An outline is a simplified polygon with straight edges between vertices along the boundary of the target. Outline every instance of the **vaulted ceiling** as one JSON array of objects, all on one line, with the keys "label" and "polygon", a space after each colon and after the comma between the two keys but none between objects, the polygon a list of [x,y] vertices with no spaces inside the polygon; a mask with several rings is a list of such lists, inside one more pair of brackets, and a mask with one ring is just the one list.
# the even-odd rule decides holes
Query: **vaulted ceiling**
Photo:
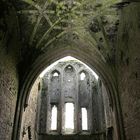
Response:
[{"label": "vaulted ceiling", "polygon": [[121,0],[19,0],[15,3],[20,24],[21,40],[24,46],[26,46],[44,51],[50,46],[53,45],[63,44],[67,45],[71,45],[74,43],[79,44],[79,45],[84,43],[92,47],[96,55],[99,55],[103,61],[113,60],[113,56],[115,51],[115,44],[117,31],[117,27],[119,24],[119,9],[126,5],[121,3]]}]

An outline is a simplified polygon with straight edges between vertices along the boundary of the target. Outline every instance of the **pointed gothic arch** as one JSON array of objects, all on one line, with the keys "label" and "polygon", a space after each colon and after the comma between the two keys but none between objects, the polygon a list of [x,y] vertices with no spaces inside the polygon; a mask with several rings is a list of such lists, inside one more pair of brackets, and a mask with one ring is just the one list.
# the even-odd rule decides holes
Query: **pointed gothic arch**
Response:
[{"label": "pointed gothic arch", "polygon": [[[66,56],[71,56],[85,63],[99,75],[103,82],[106,87],[109,98],[114,112],[115,120],[115,131],[114,129],[117,138],[121,140],[123,140],[124,136],[123,127],[122,116],[121,111],[119,98],[117,92],[118,92],[117,89],[113,74],[109,68],[107,67],[105,63],[101,58],[91,57],[92,56],[92,52],[90,51],[90,47],[85,49],[85,48],[80,49],[80,51],[78,47],[73,46],[69,47],[69,45],[66,49],[66,47],[62,47],[56,50],[54,49],[47,52],[38,57],[31,67],[31,68],[33,68],[26,72],[26,73],[23,80],[22,85],[18,99],[16,110],[14,127],[13,136],[13,140],[15,140],[19,138],[21,125],[22,116],[25,106],[26,108],[26,103],[28,99],[31,88],[34,82],[41,72],[41,71],[54,62]],[[87,55],[87,51],[89,52]]]}]

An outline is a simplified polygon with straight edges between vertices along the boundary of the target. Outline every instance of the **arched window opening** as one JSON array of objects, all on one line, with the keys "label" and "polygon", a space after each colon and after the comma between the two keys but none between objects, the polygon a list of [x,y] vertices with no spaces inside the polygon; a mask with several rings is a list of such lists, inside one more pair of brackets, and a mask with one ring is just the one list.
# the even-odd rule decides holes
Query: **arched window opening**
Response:
[{"label": "arched window opening", "polygon": [[74,70],[73,66],[69,65],[65,67],[64,71],[68,73],[70,73],[74,72]]},{"label": "arched window opening", "polygon": [[57,130],[57,106],[55,104],[52,108],[51,113],[51,130]]},{"label": "arched window opening", "polygon": [[[62,90],[64,93],[65,98],[68,99],[70,98],[73,99],[75,98],[75,94],[74,94],[76,86],[76,71],[74,65],[72,64],[69,65],[65,64],[67,66],[64,66],[63,74],[62,89]],[[67,102],[66,100],[65,102]]]},{"label": "arched window opening", "polygon": [[80,75],[80,79],[81,81],[85,80],[86,76],[86,75],[83,71]]},{"label": "arched window opening", "polygon": [[74,104],[72,103],[65,103],[65,133],[69,134],[72,133],[73,133],[74,129]]},{"label": "arched window opening", "polygon": [[82,130],[88,130],[88,118],[87,109],[85,108],[81,108],[82,120]]},{"label": "arched window opening", "polygon": [[72,69],[72,67],[70,66],[67,67],[68,69]]},{"label": "arched window opening", "polygon": [[53,77],[58,77],[59,76],[58,72],[54,72],[53,75]]},{"label": "arched window opening", "polygon": [[[100,140],[100,136],[101,138],[107,132],[108,128],[113,127],[112,122],[112,116],[109,107],[110,103],[108,98],[104,98],[108,96],[105,88],[103,84],[99,84],[100,80],[97,75],[96,75],[87,67],[83,64],[77,60],[71,61],[70,60],[66,62],[58,62],[55,66],[51,67],[48,71],[43,72],[42,77],[39,77],[39,82],[35,84],[37,85],[37,90],[40,94],[35,94],[36,87],[33,87],[32,94],[29,99],[29,107],[24,116],[36,116],[33,121],[30,117],[30,122],[35,121],[30,124],[27,117],[25,119],[23,127],[30,126],[33,124],[37,125],[33,127],[32,130],[38,132],[37,136],[41,139],[49,139],[51,135],[55,139],[57,139],[57,136],[65,140],[68,136],[72,139],[79,140],[80,136],[85,137],[90,137],[90,139],[96,139]],[[34,109],[34,114],[30,113],[32,109]],[[33,108],[35,104],[37,108]],[[74,138],[75,134],[77,137],[76,139]],[[38,87],[40,81],[40,85],[38,89]],[[97,135],[97,137],[94,136]]]}]

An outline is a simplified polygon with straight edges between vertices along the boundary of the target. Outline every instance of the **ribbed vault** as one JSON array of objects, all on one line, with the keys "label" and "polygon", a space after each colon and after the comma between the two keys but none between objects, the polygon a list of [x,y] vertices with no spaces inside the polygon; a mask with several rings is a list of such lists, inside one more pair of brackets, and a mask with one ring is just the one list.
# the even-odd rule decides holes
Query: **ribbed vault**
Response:
[{"label": "ribbed vault", "polygon": [[[22,81],[20,83],[21,89],[19,94],[16,114],[15,121],[15,127],[13,135],[14,140],[18,139],[23,111],[26,105],[31,88],[34,82],[41,72],[48,66],[57,60],[62,58],[66,56],[72,56],[78,59],[86,64],[92,68],[101,78],[106,86],[108,90],[109,96],[115,113],[117,126],[116,130],[118,131],[119,139],[123,139],[123,134],[121,113],[119,100],[117,88],[116,72],[115,65],[115,61],[116,41],[119,22],[119,9],[127,5],[129,3],[121,3],[121,0],[62,0],[17,0],[15,4],[18,16],[22,46],[24,53],[20,55],[24,58],[23,62],[27,56],[27,60],[26,65],[21,64],[19,69],[23,69]],[[35,54],[34,52],[40,52]]]},{"label": "ribbed vault", "polygon": [[22,38],[22,43],[26,46],[44,51],[46,50],[46,48],[55,43],[61,42],[62,37],[64,41],[63,43],[67,44],[67,41],[75,41],[82,40],[87,43],[92,45],[94,50],[105,59],[112,59],[112,56],[115,50],[114,39],[115,41],[117,31],[117,27],[119,23],[119,10],[123,5],[120,4],[121,0],[87,0],[89,1],[81,0],[62,0],[64,1],[56,0],[21,0],[16,2],[17,12],[19,18],[21,34]]}]

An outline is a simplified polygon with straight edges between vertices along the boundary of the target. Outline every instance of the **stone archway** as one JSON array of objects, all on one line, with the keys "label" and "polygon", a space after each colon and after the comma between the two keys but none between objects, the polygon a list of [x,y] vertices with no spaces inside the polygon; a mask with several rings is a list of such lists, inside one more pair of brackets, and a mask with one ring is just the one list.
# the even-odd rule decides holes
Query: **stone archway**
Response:
[{"label": "stone archway", "polygon": [[119,140],[123,140],[124,139],[123,126],[121,112],[121,110],[119,102],[119,97],[118,97],[116,84],[114,80],[113,74],[111,71],[103,61],[95,56],[93,56],[93,52],[89,50],[91,49],[90,47],[84,48],[86,47],[81,48],[72,46],[67,46],[69,47],[65,47],[57,48],[57,50],[53,49],[49,49],[51,50],[45,52],[43,55],[39,56],[26,73],[22,87],[20,91],[17,105],[15,119],[14,129],[13,136],[13,140],[17,140],[19,137],[20,130],[22,117],[23,111],[26,104],[26,102],[28,99],[29,94],[32,86],[34,82],[43,69],[44,69],[51,64],[57,60],[66,56],[70,56],[74,57],[83,62],[86,64],[98,74],[101,78],[107,88],[109,96],[113,106],[114,111],[114,115],[116,123],[116,134]]}]

